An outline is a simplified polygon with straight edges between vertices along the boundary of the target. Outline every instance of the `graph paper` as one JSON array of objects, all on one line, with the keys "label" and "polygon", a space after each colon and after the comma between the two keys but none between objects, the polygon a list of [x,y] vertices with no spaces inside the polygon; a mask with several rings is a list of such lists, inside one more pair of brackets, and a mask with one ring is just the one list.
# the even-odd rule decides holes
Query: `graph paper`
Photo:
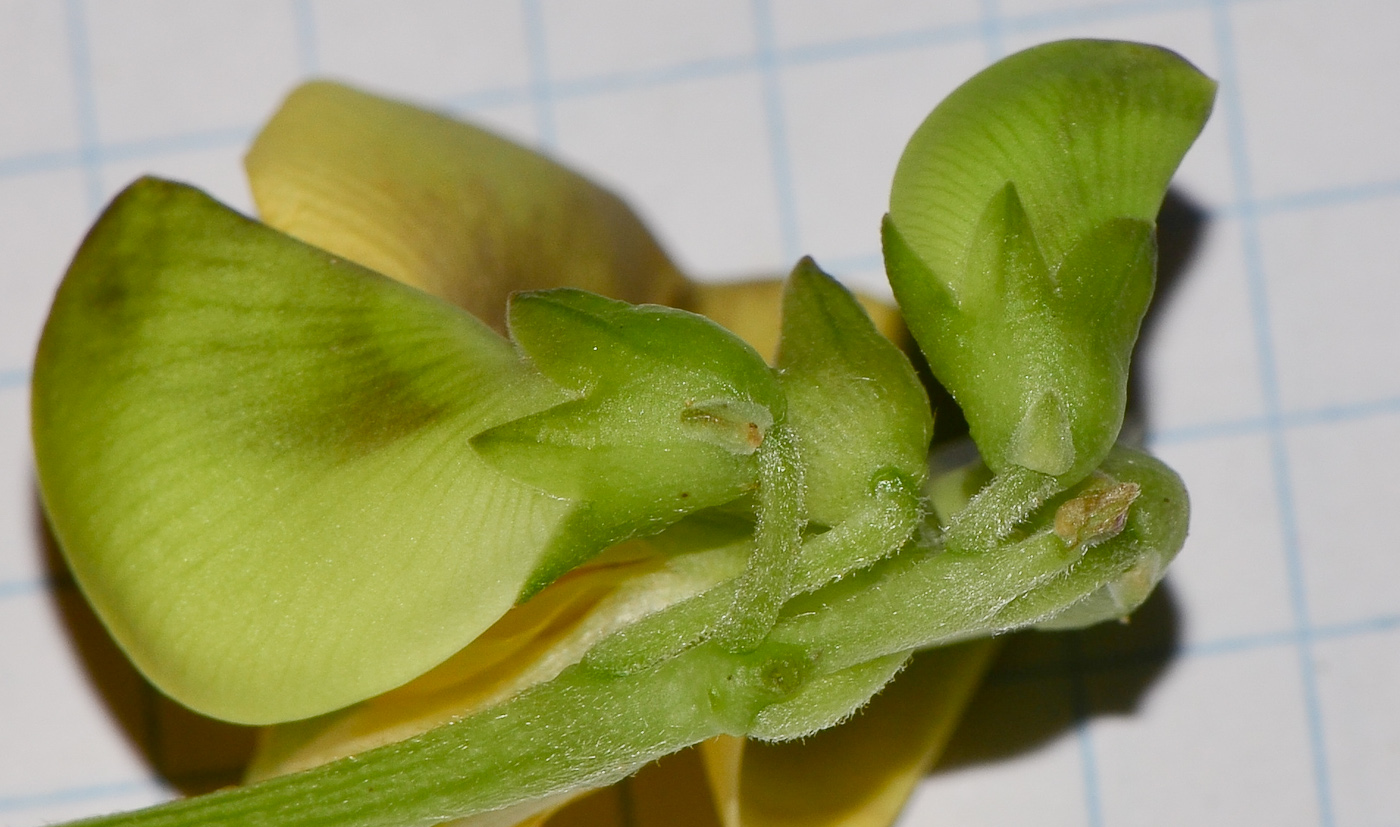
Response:
[{"label": "graph paper", "polygon": [[1215,116],[1184,164],[1163,219],[1164,279],[1138,358],[1134,405],[1148,443],[1186,478],[1194,503],[1191,537],[1162,590],[1130,625],[1012,639],[941,765],[921,784],[900,825],[1279,825],[1365,827],[1400,824],[1400,541],[1385,528],[1400,501],[1400,257],[1399,49],[1400,5],[1392,0],[877,0],[504,0],[442,1],[290,0],[190,3],[177,0],[0,1],[0,707],[0,825],[16,827],[139,806],[229,781],[250,740],[245,731],[202,720],[161,699],[129,668],[83,604],[42,526],[27,435],[28,369],[48,302],[75,244],[107,199],[135,176],[149,172],[192,182],[243,211],[252,208],[239,160],[255,130],[300,79],[325,75],[462,115],[552,153],[629,198],[688,272],[713,280],[782,272],[805,253],[861,290],[884,292],[877,231],[897,153],[926,112],[958,83],[995,58],[1048,39],[1090,36],[1143,40],[1174,48],[1222,83]]}]

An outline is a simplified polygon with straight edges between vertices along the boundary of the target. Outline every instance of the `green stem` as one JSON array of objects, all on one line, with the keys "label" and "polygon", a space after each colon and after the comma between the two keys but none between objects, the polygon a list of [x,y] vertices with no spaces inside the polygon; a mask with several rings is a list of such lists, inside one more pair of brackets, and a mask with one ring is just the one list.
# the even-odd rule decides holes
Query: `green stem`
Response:
[{"label": "green stem", "polygon": [[865,568],[899,550],[915,532],[924,516],[918,494],[908,483],[896,476],[880,481],[864,506],[848,519],[822,534],[808,539],[803,545],[795,567],[790,596],[807,593],[857,570]]},{"label": "green stem", "polygon": [[760,710],[791,695],[806,682],[811,668],[802,652],[772,645],[750,655],[732,655],[712,645],[697,647],[647,673],[620,678],[577,664],[554,679],[494,708],[409,739],[299,773],[152,808],[78,822],[89,827],[188,827],[218,824],[227,827],[391,827],[432,824],[570,790],[602,786],[625,777],[652,760],[721,733],[745,734]]},{"label": "green stem", "polygon": [[[810,592],[853,571],[864,568],[898,551],[913,535],[923,515],[918,495],[902,479],[893,478],[879,482],[866,506],[842,524],[801,544],[790,580],[787,598]],[[737,601],[737,584],[730,580],[692,598],[643,618],[605,640],[588,653],[588,660],[594,666],[616,674],[630,674],[651,668],[661,661],[711,637]]]},{"label": "green stem", "polygon": [[791,600],[769,639],[822,652],[822,670],[839,669],[888,654],[995,634],[1046,620],[1088,598],[1146,560],[1159,573],[1184,542],[1189,506],[1182,482],[1169,468],[1147,455],[1116,447],[1101,468],[1118,481],[1135,483],[1142,489],[1120,533],[1096,546],[1068,545],[1047,525],[1027,539],[980,553],[915,547],[809,595]]},{"label": "green stem", "polygon": [[1149,557],[1164,562],[1182,545],[1186,526],[1186,499],[1179,479],[1156,460],[1127,451],[1115,451],[1103,466],[1114,477],[1142,488],[1121,533],[1090,548],[1070,547],[1047,526],[1029,539],[982,553],[966,554],[918,545],[787,604],[767,640],[750,654],[730,654],[717,641],[695,646],[645,672],[617,676],[584,662],[500,705],[410,739],[303,772],[236,789],[140,811],[82,822],[90,827],[184,827],[213,824],[247,827],[382,827],[431,823],[612,782],[661,756],[720,733],[749,734],[764,710],[789,698],[807,699],[778,709],[789,712],[779,729],[795,732],[829,723],[831,704],[821,700],[844,685],[830,675],[902,652],[995,633],[1041,620],[1085,599]]},{"label": "green stem", "polygon": [[746,570],[739,578],[733,602],[713,635],[729,652],[750,651],[760,644],[772,628],[783,605],[789,596],[795,564],[802,542],[802,531],[805,521],[805,495],[802,465],[795,433],[788,425],[778,425],[771,429],[758,450],[759,478],[755,548]]},{"label": "green stem", "polygon": [[950,550],[965,552],[987,551],[999,545],[1016,525],[1028,516],[1048,498],[1062,489],[1055,477],[1018,466],[1012,466],[994,478],[954,518],[947,532],[945,543]]}]

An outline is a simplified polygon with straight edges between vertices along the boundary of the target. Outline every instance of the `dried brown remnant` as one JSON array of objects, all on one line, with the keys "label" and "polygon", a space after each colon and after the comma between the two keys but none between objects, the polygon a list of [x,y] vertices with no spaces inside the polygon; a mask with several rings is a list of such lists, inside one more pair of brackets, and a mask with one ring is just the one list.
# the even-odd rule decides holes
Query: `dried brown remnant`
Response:
[{"label": "dried brown remnant", "polygon": [[745,429],[747,444],[756,451],[763,441],[763,431],[759,424],[754,422],[748,422]]},{"label": "dried brown remnant", "polygon": [[1105,480],[1110,484],[1093,488],[1078,496],[1063,503],[1056,511],[1054,523],[1054,532],[1070,546],[1091,546],[1112,538],[1121,532],[1125,526],[1129,509],[1140,493],[1140,486],[1135,483],[1118,483]]},{"label": "dried brown remnant", "polygon": [[761,446],[771,422],[756,421],[753,417],[744,415],[754,413],[752,404],[737,403],[732,400],[718,400],[699,404],[689,401],[681,414],[681,422],[694,429],[700,438],[742,455],[751,455]]}]

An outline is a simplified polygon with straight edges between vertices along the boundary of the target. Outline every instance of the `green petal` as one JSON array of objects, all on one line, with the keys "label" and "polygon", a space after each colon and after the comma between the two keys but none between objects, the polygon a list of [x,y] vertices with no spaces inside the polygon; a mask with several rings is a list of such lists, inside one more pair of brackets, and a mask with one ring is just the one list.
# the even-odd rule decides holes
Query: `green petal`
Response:
[{"label": "green petal", "polygon": [[564,395],[526,366],[508,343],[462,311],[247,220],[189,187],[145,178],[120,195],[93,228],[59,289],[34,370],[33,428],[42,494],[57,535],[80,584],[120,644],[154,683],[179,701],[212,716],[251,724],[296,719],[335,709],[405,682],[456,652],[510,607],[536,568],[544,545],[572,505],[497,474],[467,447],[473,433],[560,402]]},{"label": "green petal", "polygon": [[1122,421],[1128,360],[1153,285],[1155,266],[1154,222],[1169,179],[1208,117],[1216,85],[1184,60],[1167,50],[1138,44],[1080,40],[1047,44],[1011,56],[972,78],[938,106],[912,137],[896,171],[884,236],[889,278],[912,330],[936,375],[962,406],[983,456],[998,474],[1013,465],[1058,477],[1064,486],[1084,477],[1109,452]]},{"label": "green petal", "polygon": [[676,304],[684,300],[688,286],[635,214],[616,196],[543,156],[483,130],[434,113],[332,83],[314,81],[295,90],[261,132],[245,161],[260,216],[269,224],[303,240],[461,306],[503,332],[506,299],[511,291],[572,286],[630,301]]},{"label": "green petal", "polygon": [[891,214],[913,249],[959,298],[978,289],[966,267],[970,239],[987,203],[1009,182],[1015,184],[1051,268],[1061,262],[1082,236],[1107,221],[1126,217],[1154,223],[1168,180],[1207,119],[1216,85],[1178,55],[1158,47],[1124,42],[1068,40],[1035,47],[999,61],[961,86],[940,104],[915,133],[899,163],[891,196]]}]

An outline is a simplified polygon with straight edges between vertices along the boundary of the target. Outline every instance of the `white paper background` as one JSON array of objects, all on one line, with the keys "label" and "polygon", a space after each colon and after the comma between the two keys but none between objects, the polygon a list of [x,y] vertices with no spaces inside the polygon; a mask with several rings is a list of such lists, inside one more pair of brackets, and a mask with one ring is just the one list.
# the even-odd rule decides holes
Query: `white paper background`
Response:
[{"label": "white paper background", "polygon": [[643,0],[322,1],[0,0],[0,824],[16,827],[148,803],[223,779],[243,737],[160,702],[111,648],[43,538],[27,436],[27,369],[47,304],[74,246],[105,200],[146,171],[191,181],[245,211],[251,205],[238,160],[252,133],[300,78],[324,74],[461,113],[556,154],[632,199],[687,269],[712,279],[780,271],[805,252],[861,288],[881,291],[877,228],[894,162],[907,135],[943,94],[995,57],[1044,40],[1084,35],[1146,40],[1175,48],[1223,83],[1216,114],[1177,179],[1181,205],[1167,230],[1190,259],[1167,283],[1143,345],[1137,392],[1151,444],[1186,477],[1195,505],[1192,535],[1163,592],[1132,626],[1013,642],[940,770],[913,800],[902,825],[1330,825],[1400,825],[1400,546],[1389,526],[1400,495],[1400,281],[1395,229],[1400,220],[1399,4],[1390,0],[923,0],[711,0],[702,4]]}]

